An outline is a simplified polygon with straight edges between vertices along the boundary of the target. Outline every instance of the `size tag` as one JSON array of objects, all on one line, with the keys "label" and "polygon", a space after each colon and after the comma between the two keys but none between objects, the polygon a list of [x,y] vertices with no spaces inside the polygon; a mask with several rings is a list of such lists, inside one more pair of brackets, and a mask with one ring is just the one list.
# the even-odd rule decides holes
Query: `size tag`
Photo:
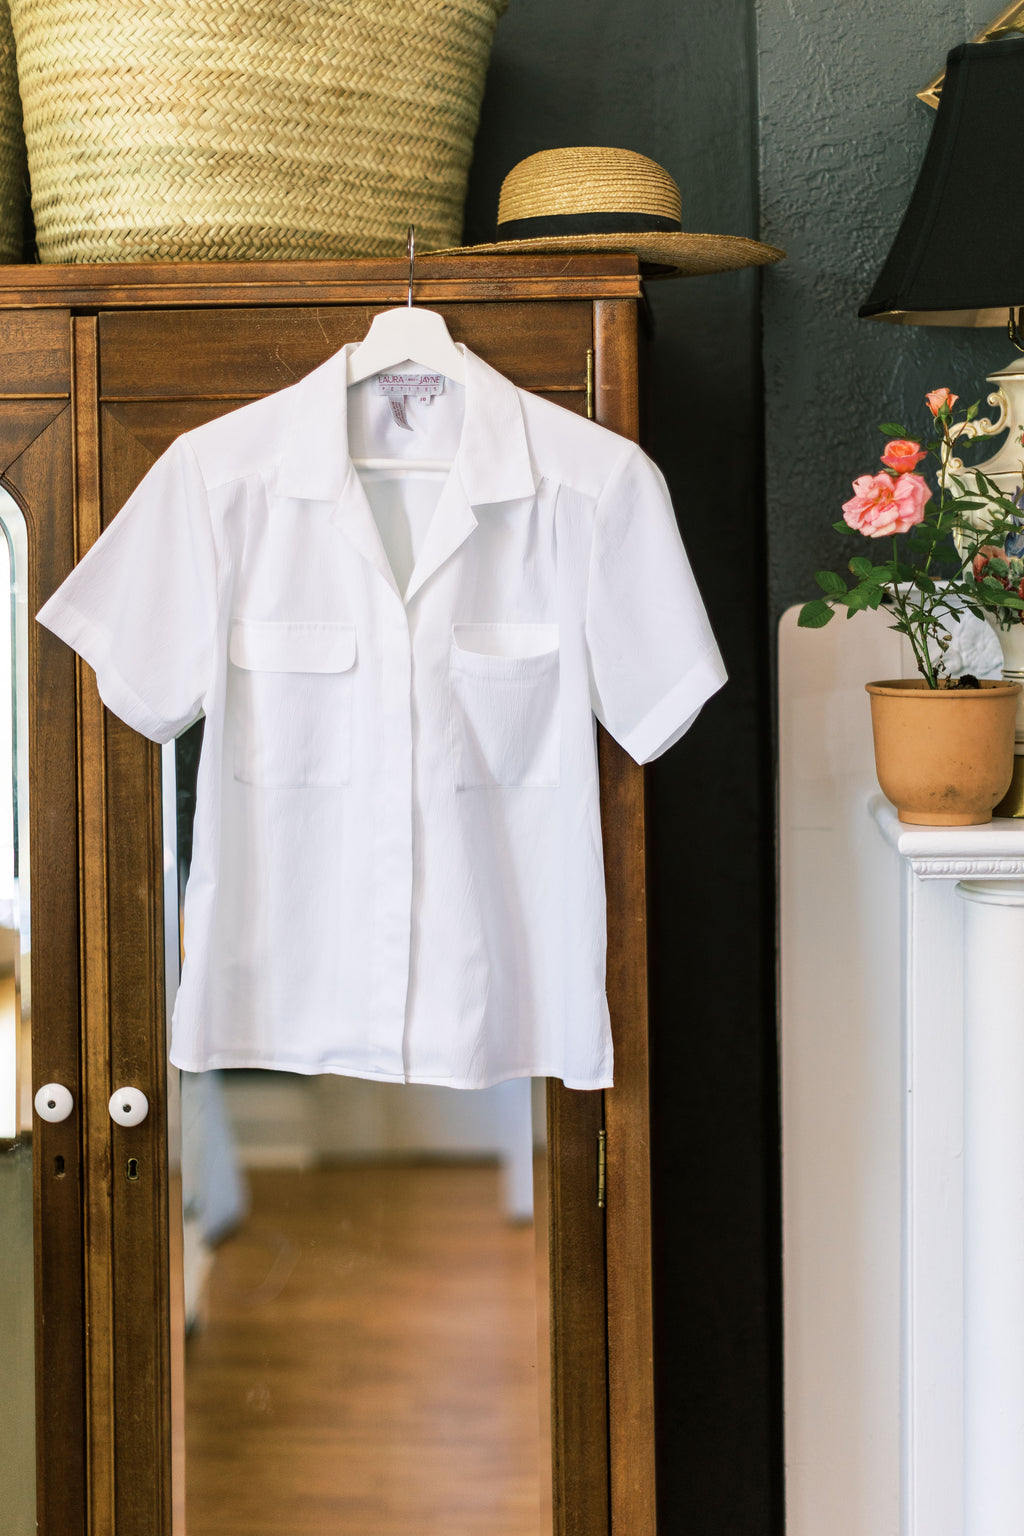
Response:
[{"label": "size tag", "polygon": [[392,373],[388,372],[377,375],[377,392],[389,398],[415,398],[420,404],[429,404],[433,397],[443,392],[446,377],[441,373]]}]

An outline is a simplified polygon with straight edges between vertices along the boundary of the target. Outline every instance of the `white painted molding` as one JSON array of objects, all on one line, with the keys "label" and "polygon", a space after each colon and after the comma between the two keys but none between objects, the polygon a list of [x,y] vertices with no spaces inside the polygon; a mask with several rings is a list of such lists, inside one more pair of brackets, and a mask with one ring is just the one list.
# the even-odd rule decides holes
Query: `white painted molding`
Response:
[{"label": "white painted molding", "polygon": [[1024,1527],[1024,1236],[1024,1000],[1006,978],[1024,947],[1024,882],[1011,886],[992,883],[956,888],[964,903],[963,1082],[964,1109],[963,1268],[964,1370],[964,1536],[1018,1536]]},{"label": "white painted molding", "polygon": [[946,860],[935,858],[916,858],[909,861],[914,874],[923,879],[978,879],[1006,881],[1024,876],[1024,860],[1003,859],[999,860],[966,859]]},{"label": "white painted molding", "polygon": [[995,819],[983,825],[962,827],[932,827],[912,826],[900,822],[895,809],[880,792],[869,799],[870,813],[888,842],[907,861],[914,875],[921,879],[1005,881],[1024,879],[1024,819]]},{"label": "white painted molding", "polygon": [[[1022,909],[996,905],[1024,876],[1024,821],[949,829],[902,826],[875,780],[866,679],[915,675],[909,648],[881,610],[817,632],[799,629],[796,608],[785,615],[779,629],[780,1056],[782,1089],[785,1351],[786,1536],[997,1536],[964,1520],[964,1036],[966,991],[979,986],[974,974],[965,988],[965,933],[972,922],[1024,918]],[[963,881],[987,884],[982,902],[961,900]]]},{"label": "white painted molding", "polygon": [[957,892],[963,899],[989,906],[1024,907],[1024,880],[1011,880],[1003,878],[997,881],[990,879],[976,879],[959,882]]},{"label": "white painted molding", "polygon": [[888,801],[876,794],[868,799],[871,817],[902,863],[901,1003],[903,1019],[903,1278],[901,1404],[903,1456],[900,1529],[903,1536],[1017,1536],[1024,1527],[1024,1462],[1016,1449],[1024,1432],[1024,1027],[1024,1010],[1005,983],[1007,968],[1024,948],[1024,820],[1000,820],[976,827],[905,827]]}]

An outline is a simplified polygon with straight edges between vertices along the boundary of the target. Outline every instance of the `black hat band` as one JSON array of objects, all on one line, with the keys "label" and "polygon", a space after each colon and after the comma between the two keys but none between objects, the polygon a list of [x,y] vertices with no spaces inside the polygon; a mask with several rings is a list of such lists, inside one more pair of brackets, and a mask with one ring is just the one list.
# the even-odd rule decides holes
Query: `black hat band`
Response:
[{"label": "black hat band", "polygon": [[667,232],[680,233],[680,222],[669,217],[639,212],[601,212],[560,214],[514,219],[501,222],[497,225],[498,238],[504,240],[544,238],[581,235]]}]

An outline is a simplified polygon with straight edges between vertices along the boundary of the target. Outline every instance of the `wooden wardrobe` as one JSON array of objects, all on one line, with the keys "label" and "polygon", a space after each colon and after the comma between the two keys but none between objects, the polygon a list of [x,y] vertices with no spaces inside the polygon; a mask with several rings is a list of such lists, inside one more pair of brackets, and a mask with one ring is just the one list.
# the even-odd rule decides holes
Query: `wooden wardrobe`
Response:
[{"label": "wooden wardrobe", "polygon": [[[29,680],[34,1084],[63,1082],[74,1096],[74,1112],[60,1124],[34,1120],[38,1518],[42,1536],[171,1536],[171,1382],[160,752],[101,707],[91,672],[48,632],[29,622]],[[148,467],[179,433],[299,378],[346,342],[362,338],[375,311],[406,301],[406,261],[0,268],[0,472],[28,522],[29,612],[34,613],[109,522]],[[600,750],[609,918],[608,988],[615,1041],[616,1087],[602,1095],[548,1084],[550,1297],[555,1531],[562,1536],[651,1536],[655,1529],[643,773],[604,735]],[[638,268],[631,255],[425,257],[417,262],[415,299],[442,312],[452,334],[517,383],[632,438],[638,435]],[[107,1113],[110,1094],[125,1084],[143,1089],[152,1107],[143,1124],[119,1127]]]}]

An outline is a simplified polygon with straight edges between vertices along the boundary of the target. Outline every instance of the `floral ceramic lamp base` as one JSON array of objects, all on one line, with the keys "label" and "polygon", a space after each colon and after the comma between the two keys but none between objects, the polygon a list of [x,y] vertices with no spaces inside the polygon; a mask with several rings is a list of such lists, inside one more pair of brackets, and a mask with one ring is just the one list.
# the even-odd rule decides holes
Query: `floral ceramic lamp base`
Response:
[{"label": "floral ceramic lamp base", "polygon": [[[1004,369],[988,376],[988,381],[997,387],[988,397],[988,404],[999,408],[995,421],[979,420],[976,429],[997,432],[1008,427],[1008,437],[991,458],[976,467],[999,485],[1004,493],[1012,496],[1024,482],[1024,358],[1018,358]],[[1009,790],[993,811],[995,817],[1024,817],[1024,694],[1018,704],[1015,732],[1014,774]],[[1004,629],[992,622],[1003,653],[1003,676],[1006,681],[1024,683],[1024,623],[1018,622]]]},{"label": "floral ceramic lamp base", "polygon": [[[1013,778],[1006,794],[994,809],[993,815],[997,817],[1024,817],[1024,693],[1018,702],[1015,730],[1015,749]],[[1024,683],[1024,624],[1018,623],[1007,629],[1001,629],[994,625],[1003,653],[1003,676],[1006,681]]]}]

